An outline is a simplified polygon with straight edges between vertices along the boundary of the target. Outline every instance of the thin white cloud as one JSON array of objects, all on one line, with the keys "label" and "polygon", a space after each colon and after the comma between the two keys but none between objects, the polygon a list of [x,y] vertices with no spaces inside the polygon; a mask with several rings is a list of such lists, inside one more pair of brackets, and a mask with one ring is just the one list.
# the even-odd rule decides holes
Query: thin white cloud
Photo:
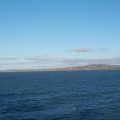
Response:
[{"label": "thin white cloud", "polygon": [[75,48],[77,49],[73,49],[69,50],[72,52],[79,53],[84,53],[93,52],[94,50],[93,49],[83,48]]},{"label": "thin white cloud", "polygon": [[105,48],[99,48],[100,51],[108,52],[109,50]]},{"label": "thin white cloud", "polygon": [[69,51],[76,53],[85,53],[98,52],[102,51],[107,52],[109,50],[105,48],[92,49],[88,48],[76,48],[74,49],[70,49]]},{"label": "thin white cloud", "polygon": [[19,60],[22,58],[18,57],[0,57],[0,61],[8,61]]}]

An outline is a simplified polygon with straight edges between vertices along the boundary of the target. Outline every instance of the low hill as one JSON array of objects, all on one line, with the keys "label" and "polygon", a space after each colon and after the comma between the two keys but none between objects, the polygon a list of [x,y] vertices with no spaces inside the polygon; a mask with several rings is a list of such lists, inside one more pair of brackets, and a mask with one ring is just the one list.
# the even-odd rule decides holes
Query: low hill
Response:
[{"label": "low hill", "polygon": [[59,68],[53,69],[56,70],[120,70],[120,65],[113,65],[99,64],[90,64],[92,65],[79,66],[73,67]]}]

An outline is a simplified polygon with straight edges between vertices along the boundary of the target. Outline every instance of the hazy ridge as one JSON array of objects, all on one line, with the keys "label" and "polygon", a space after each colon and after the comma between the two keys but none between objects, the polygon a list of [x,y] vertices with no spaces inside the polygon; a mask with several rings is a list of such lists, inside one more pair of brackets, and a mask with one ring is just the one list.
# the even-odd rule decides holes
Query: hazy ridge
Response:
[{"label": "hazy ridge", "polygon": [[68,67],[56,68],[40,69],[16,69],[2,70],[0,72],[18,72],[33,71],[68,71],[73,70],[71,71],[78,70],[120,70],[120,65],[114,65],[100,64],[89,64],[91,65],[78,66],[74,66],[70,67],[72,66]]}]

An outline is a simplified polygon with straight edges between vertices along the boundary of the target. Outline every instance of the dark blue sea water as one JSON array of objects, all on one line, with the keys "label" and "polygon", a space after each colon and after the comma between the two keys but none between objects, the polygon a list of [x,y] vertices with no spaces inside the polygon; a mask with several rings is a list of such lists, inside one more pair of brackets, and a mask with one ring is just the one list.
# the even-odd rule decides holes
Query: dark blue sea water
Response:
[{"label": "dark blue sea water", "polygon": [[67,72],[18,72],[4,73],[0,73],[0,120],[120,120],[120,71],[71,71]]}]

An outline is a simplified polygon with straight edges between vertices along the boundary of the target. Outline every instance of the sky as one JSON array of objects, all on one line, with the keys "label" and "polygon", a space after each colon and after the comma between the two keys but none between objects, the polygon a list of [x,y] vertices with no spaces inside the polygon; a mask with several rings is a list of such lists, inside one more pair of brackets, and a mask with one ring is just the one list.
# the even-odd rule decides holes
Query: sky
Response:
[{"label": "sky", "polygon": [[38,69],[58,67],[70,66],[74,66],[97,63],[98,64],[120,64],[120,6],[120,0],[0,0],[0,70],[13,69]]}]

